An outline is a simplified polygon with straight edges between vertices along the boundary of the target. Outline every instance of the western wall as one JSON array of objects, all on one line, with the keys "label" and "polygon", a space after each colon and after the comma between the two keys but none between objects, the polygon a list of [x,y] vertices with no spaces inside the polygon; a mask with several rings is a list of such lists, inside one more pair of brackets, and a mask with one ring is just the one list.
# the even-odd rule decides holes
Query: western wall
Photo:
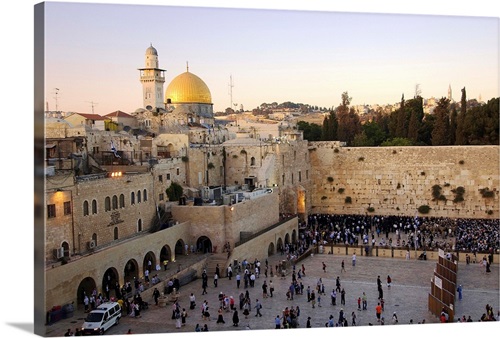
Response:
[{"label": "western wall", "polygon": [[[311,206],[310,213],[317,213],[397,215],[440,217],[479,218],[499,218],[499,146],[447,146],[423,147],[340,147],[330,142],[310,142],[311,183],[310,196]],[[418,212],[418,208],[423,205],[428,205],[431,210],[426,214]],[[440,198],[433,197],[433,189],[438,189]]]}]

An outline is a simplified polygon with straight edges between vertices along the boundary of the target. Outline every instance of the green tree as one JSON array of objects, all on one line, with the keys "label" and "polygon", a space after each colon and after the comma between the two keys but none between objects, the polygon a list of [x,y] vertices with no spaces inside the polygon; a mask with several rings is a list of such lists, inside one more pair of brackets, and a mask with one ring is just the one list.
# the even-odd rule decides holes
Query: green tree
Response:
[{"label": "green tree", "polygon": [[312,141],[319,141],[321,140],[322,132],[322,127],[314,123],[309,123],[305,121],[299,121],[297,124],[298,129],[303,131],[303,137],[305,140]]},{"label": "green tree", "polygon": [[338,122],[336,113],[332,110],[329,115],[325,116],[323,123],[323,125],[321,131],[321,140],[326,141],[330,141],[337,140],[337,136]]},{"label": "green tree", "polygon": [[338,120],[337,136],[340,141],[344,142],[348,145],[352,145],[354,140],[355,135],[361,132],[361,123],[359,117],[356,113],[352,107],[350,109],[349,106],[352,98],[348,96],[348,92],[344,92],[341,97],[342,101],[341,105],[337,108],[336,112]]},{"label": "green tree", "polygon": [[404,94],[403,93],[401,100],[400,108],[393,113],[396,114],[396,123],[395,136],[398,137],[402,138],[406,138],[406,137],[408,133],[407,128],[407,124],[408,122],[405,104]]},{"label": "green tree", "polygon": [[460,107],[460,112],[457,116],[457,124],[455,134],[455,145],[466,145],[467,143],[467,139],[465,131],[465,122],[467,106],[466,94],[466,90],[464,86],[461,91],[462,93]]},{"label": "green tree", "polygon": [[385,141],[380,145],[383,146],[411,146],[413,145],[411,141],[412,140],[410,140],[406,138],[392,138],[392,139]]},{"label": "green tree", "polygon": [[438,102],[438,106],[434,109],[435,123],[431,135],[432,146],[449,145],[450,135],[450,125],[449,108],[450,100],[444,97],[442,97]]},{"label": "green tree", "polygon": [[183,194],[183,190],[182,186],[175,182],[172,182],[170,186],[166,189],[166,193],[170,201],[178,201]]},{"label": "green tree", "polygon": [[362,125],[362,132],[355,135],[353,142],[353,145],[358,147],[365,146],[378,146],[382,144],[386,139],[386,135],[383,130],[381,126],[374,121],[366,123]]},{"label": "green tree", "polygon": [[422,97],[418,96],[413,99],[409,100],[406,104],[406,108],[408,111],[407,115],[410,115],[409,120],[407,137],[411,140],[413,144],[417,144],[420,140],[420,134],[422,125],[422,121],[424,116],[423,107],[423,101]]},{"label": "green tree", "polygon": [[449,144],[454,146],[455,142],[457,126],[457,120],[458,116],[457,112],[456,105],[454,104],[451,111],[450,122],[450,137]]}]

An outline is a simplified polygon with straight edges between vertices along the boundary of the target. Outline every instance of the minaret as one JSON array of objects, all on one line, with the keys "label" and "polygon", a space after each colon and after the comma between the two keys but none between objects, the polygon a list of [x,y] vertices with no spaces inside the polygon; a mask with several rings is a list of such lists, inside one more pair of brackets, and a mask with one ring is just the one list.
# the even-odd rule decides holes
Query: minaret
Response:
[{"label": "minaret", "polygon": [[448,99],[451,101],[449,102],[453,101],[452,98],[452,93],[451,84],[449,84],[448,93]]},{"label": "minaret", "polygon": [[151,45],[146,49],[145,60],[145,68],[139,68],[140,72],[140,80],[143,86],[143,106],[144,108],[156,110],[156,108],[160,108],[165,109],[163,86],[165,81],[164,73],[166,70],[159,68],[158,54],[156,49]]}]

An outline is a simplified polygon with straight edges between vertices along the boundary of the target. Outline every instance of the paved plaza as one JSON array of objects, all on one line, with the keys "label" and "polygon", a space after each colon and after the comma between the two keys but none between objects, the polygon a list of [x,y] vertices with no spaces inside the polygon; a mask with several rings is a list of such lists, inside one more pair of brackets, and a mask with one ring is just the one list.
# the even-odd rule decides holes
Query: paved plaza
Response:
[{"label": "paved plaza", "polygon": [[[299,329],[305,329],[307,318],[311,317],[311,328],[324,328],[331,314],[337,320],[342,307],[350,325],[352,311],[356,313],[358,326],[379,326],[375,313],[378,295],[376,277],[381,276],[385,302],[383,315],[386,325],[393,325],[390,320],[395,311],[400,325],[409,324],[412,319],[414,324],[424,321],[429,325],[440,322],[427,308],[432,276],[437,261],[406,260],[395,258],[385,258],[357,256],[356,266],[352,266],[351,257],[343,255],[317,254],[306,258],[297,265],[297,269],[304,263],[306,276],[301,277],[305,292],[301,295],[294,295],[293,300],[287,300],[286,291],[291,282],[291,273],[283,278],[262,275],[255,281],[255,287],[245,289],[243,279],[238,290],[235,279],[221,278],[216,289],[213,283],[213,276],[209,276],[207,294],[202,296],[201,279],[196,280],[180,288],[179,305],[188,311],[187,324],[180,328],[175,328],[175,320],[171,319],[172,304],[168,302],[165,307],[154,306],[154,300],[146,296],[143,300],[150,304],[149,309],[142,311],[141,318],[123,317],[118,325],[109,329],[105,335],[117,335],[126,334],[129,329],[136,334],[194,332],[195,324],[207,324],[210,331],[224,331],[245,330],[247,325],[253,330],[275,328],[274,320],[287,307],[300,307]],[[455,321],[463,315],[470,316],[476,323],[484,312],[486,304],[492,305],[496,315],[499,308],[499,266],[497,261],[491,267],[491,273],[485,273],[483,268],[476,264],[467,265],[460,261],[458,269],[458,284],[463,285],[463,301],[456,300]],[[78,307],[72,317],[64,319],[46,327],[46,336],[63,336],[68,328],[74,330],[82,324],[85,317],[82,307]],[[232,326],[232,312],[223,312],[225,324],[216,323],[219,305],[218,296],[220,292],[234,297],[239,314],[240,322],[238,327]],[[255,317],[256,310],[252,309],[247,319],[239,309],[239,293],[249,291],[253,307],[257,298],[262,304],[262,317]],[[314,290],[320,277],[325,287],[325,294],[321,296],[321,307],[317,301],[315,307],[308,301],[305,290],[309,286]],[[345,292],[345,305],[341,305],[339,295],[335,306],[331,305],[330,292],[335,289],[337,275]],[[274,297],[263,299],[261,286],[264,281],[273,282],[275,290]],[[211,316],[211,321],[201,319],[201,305],[204,300],[208,300]],[[184,267],[197,260],[197,255],[178,257],[177,263]],[[368,302],[367,310],[358,310],[357,300],[365,291]],[[268,258],[269,264],[273,267],[286,256],[278,254]],[[197,309],[189,310],[189,296],[192,292],[196,296]],[[160,275],[163,280],[176,272],[172,268],[165,272],[161,270]],[[387,275],[391,275],[392,285],[389,289],[386,282]],[[345,272],[341,271],[341,260],[345,261]],[[322,269],[322,262],[326,263],[326,273]],[[255,257],[248,257],[248,261],[253,261]],[[265,260],[257,257],[263,264]],[[468,325],[466,324],[447,324],[451,325]]]}]

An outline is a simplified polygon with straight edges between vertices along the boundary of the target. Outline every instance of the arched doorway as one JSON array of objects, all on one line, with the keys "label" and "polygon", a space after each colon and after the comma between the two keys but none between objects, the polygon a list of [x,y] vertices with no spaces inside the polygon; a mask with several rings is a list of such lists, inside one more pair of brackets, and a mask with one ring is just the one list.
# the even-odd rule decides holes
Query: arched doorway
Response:
[{"label": "arched doorway", "polygon": [[[171,250],[169,246],[168,245],[164,245],[161,250],[160,255],[160,259],[163,269],[165,269],[164,265],[164,261],[171,262],[172,260],[171,254]],[[168,269],[168,265],[167,263],[167,267]]]},{"label": "arched doorway", "polygon": [[201,253],[208,253],[212,252],[212,245],[211,241],[208,237],[204,236],[202,236],[198,238],[196,244],[197,251]]},{"label": "arched doorway", "polygon": [[271,242],[268,247],[268,256],[271,256],[275,254],[275,247],[274,243]]},{"label": "arched doorway", "polygon": [[124,279],[125,283],[131,281],[129,282],[133,281],[134,277],[139,278],[138,264],[136,260],[132,259],[125,264],[124,273]]},{"label": "arched doorway", "polygon": [[184,241],[180,239],[176,242],[174,250],[174,252],[176,256],[179,255],[179,256],[183,255],[185,251],[184,250]]},{"label": "arched doorway", "polygon": [[62,244],[62,245],[64,252],[64,257],[69,257],[70,255],[70,251],[68,242],[64,241]]},{"label": "arched doorway", "polygon": [[281,238],[280,237],[277,241],[277,250],[281,252],[281,251],[285,251],[284,250],[283,242]]},{"label": "arched doorway", "polygon": [[285,236],[285,245],[289,245],[290,243],[290,235],[287,233]]},{"label": "arched doorway", "polygon": [[118,272],[113,266],[112,268],[108,268],[104,274],[102,282],[102,294],[108,299],[113,296],[116,297],[118,296],[115,291],[116,286],[117,282],[119,286],[119,277]]},{"label": "arched doorway", "polygon": [[96,289],[96,284],[93,278],[89,277],[85,277],[80,283],[77,290],[77,304],[83,304],[84,297],[86,294],[89,298],[94,289]]},{"label": "arched doorway", "polygon": [[[148,269],[150,273],[154,271],[156,266],[156,260],[155,256],[153,252],[149,251],[145,256],[143,262],[143,272],[147,269]],[[151,266],[149,266],[149,262],[151,262]]]},{"label": "arched doorway", "polygon": [[295,228],[292,232],[292,243],[297,243],[297,234]]}]

